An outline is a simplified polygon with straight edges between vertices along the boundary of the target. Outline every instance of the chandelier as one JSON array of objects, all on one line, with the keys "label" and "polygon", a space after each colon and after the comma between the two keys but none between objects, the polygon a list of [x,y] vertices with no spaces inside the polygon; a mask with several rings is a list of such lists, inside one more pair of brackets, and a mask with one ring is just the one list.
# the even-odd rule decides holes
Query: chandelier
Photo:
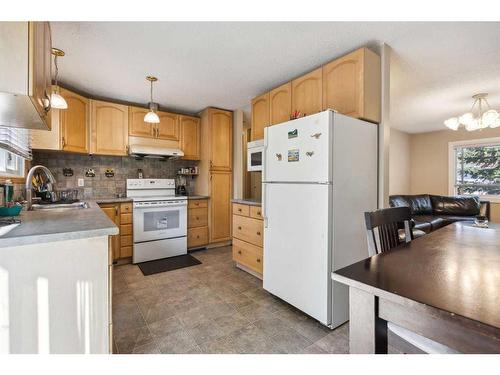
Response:
[{"label": "chandelier", "polygon": [[474,101],[470,111],[458,117],[453,117],[444,121],[445,126],[452,130],[458,130],[459,126],[463,124],[467,131],[471,131],[480,130],[488,127],[493,128],[500,127],[500,116],[498,112],[491,108],[486,98],[488,94],[486,93],[480,93],[472,96]]}]

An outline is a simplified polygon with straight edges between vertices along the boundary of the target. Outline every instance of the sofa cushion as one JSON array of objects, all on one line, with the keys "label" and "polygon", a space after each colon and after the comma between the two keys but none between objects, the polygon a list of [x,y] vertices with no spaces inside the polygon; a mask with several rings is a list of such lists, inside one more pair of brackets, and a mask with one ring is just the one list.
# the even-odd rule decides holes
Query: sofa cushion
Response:
[{"label": "sofa cushion", "polygon": [[433,211],[435,215],[442,215],[465,216],[472,216],[479,215],[480,209],[480,200],[478,196],[451,196],[453,197],[443,196],[431,195],[430,198],[432,205]]},{"label": "sofa cushion", "polygon": [[389,197],[390,205],[392,207],[409,207],[411,211],[411,215],[419,215],[432,214],[433,209],[431,203],[430,196],[426,194],[420,195],[393,195]]},{"label": "sofa cushion", "polygon": [[[433,231],[440,228],[441,228],[446,225],[450,223],[451,222],[447,222],[442,218],[437,216],[431,215],[416,215],[412,217],[416,224],[419,223],[426,223],[430,224],[432,232]],[[421,228],[420,227],[419,229],[417,225],[414,226],[418,229],[425,230]]]},{"label": "sofa cushion", "polygon": [[474,221],[476,217],[474,216],[463,216],[445,215],[439,215],[439,217],[443,219],[447,224],[450,224],[459,221]]},{"label": "sofa cushion", "polygon": [[430,233],[432,230],[432,226],[430,222],[422,221],[417,221],[419,220],[414,218],[412,220],[414,224],[412,228],[415,229],[417,229],[425,232],[426,233]]}]

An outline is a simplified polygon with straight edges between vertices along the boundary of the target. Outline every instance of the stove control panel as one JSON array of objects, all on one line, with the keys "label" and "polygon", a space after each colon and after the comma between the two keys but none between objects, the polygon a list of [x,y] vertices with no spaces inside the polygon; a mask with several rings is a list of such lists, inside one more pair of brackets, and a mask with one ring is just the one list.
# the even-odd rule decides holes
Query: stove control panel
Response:
[{"label": "stove control panel", "polygon": [[154,189],[175,189],[175,179],[127,179],[127,189],[130,190]]}]

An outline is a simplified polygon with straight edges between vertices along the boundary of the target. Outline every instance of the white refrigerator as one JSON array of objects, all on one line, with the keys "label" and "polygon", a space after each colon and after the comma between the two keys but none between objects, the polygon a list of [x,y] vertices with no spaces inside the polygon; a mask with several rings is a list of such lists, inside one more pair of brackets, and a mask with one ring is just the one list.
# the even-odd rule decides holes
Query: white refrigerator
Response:
[{"label": "white refrigerator", "polygon": [[363,212],[377,209],[377,125],[338,114],[330,110],[265,128],[262,179],[262,199],[264,222],[264,245],[263,288],[331,328],[335,328],[348,320],[348,287],[331,280],[331,272],[368,257]]}]

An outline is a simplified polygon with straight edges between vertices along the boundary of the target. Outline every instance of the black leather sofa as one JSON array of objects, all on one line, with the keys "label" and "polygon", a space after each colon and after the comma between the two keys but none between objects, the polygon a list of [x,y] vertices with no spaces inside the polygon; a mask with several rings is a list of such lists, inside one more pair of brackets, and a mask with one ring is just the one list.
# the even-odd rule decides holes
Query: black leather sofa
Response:
[{"label": "black leather sofa", "polygon": [[479,196],[444,196],[424,194],[418,195],[393,195],[389,197],[389,202],[391,207],[409,207],[411,211],[412,219],[414,223],[414,228],[428,233],[447,225],[457,221],[474,221],[476,216],[486,216],[489,221],[490,211],[490,206],[488,201],[480,201]]}]

